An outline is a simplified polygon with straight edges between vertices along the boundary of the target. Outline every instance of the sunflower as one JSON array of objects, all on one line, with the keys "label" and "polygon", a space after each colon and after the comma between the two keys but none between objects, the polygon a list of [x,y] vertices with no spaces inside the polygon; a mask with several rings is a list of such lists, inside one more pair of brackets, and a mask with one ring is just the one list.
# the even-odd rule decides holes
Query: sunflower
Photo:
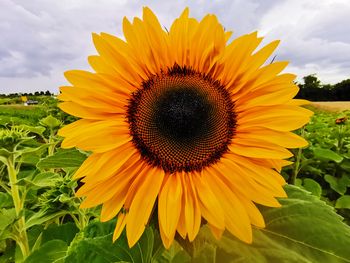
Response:
[{"label": "sunflower", "polygon": [[299,89],[293,82],[295,75],[280,73],[289,63],[283,62],[264,64],[280,42],[274,41],[255,52],[262,39],[254,32],[229,41],[232,32],[226,32],[214,15],[207,15],[200,21],[190,17],[188,8],[173,23],[169,31],[163,30],[156,17],[149,8],[144,7],[142,20],[135,17],[132,23],[124,17],[123,26],[125,40],[105,33],[93,34],[93,42],[99,54],[87,58],[95,73],[77,70],[67,71],[65,75],[72,86],[61,86],[60,109],[81,119],[60,129],[59,134],[64,137],[62,148],[77,147],[92,153],[74,175],[84,183],[75,195],[86,197],[80,207],[87,208],[102,204],[101,222],[117,217],[113,240],[117,239],[125,227],[129,246],[133,246],[141,236],[152,214],[158,217],[159,228],[163,244],[169,249],[176,232],[183,238],[193,241],[203,223],[208,224],[214,236],[219,239],[225,229],[244,242],[252,243],[252,225],[263,229],[266,224],[255,204],[273,207],[281,206],[275,197],[286,197],[283,187],[285,181],[279,173],[282,167],[290,163],[284,159],[293,156],[286,148],[306,147],[307,141],[289,131],[296,130],[308,122],[312,112],[299,106],[306,102],[293,99]]}]

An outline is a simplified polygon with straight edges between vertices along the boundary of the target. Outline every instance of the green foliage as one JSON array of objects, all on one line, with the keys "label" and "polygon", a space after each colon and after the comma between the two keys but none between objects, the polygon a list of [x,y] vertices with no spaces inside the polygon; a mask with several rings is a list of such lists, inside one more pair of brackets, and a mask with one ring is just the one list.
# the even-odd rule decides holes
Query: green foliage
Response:
[{"label": "green foliage", "polygon": [[0,106],[0,126],[15,125],[19,125],[24,124],[28,125],[35,126],[40,122],[38,121],[47,115],[47,113],[45,107],[35,106]]},{"label": "green foliage", "polygon": [[338,199],[337,200],[335,206],[336,208],[343,209],[350,209],[350,195],[344,195],[342,196]]},{"label": "green foliage", "polygon": [[164,249],[156,226],[148,226],[138,243],[132,248],[128,248],[125,231],[117,241],[111,242],[116,220],[105,223],[98,222],[99,208],[79,210],[81,200],[74,195],[80,183],[71,179],[72,175],[87,157],[88,153],[73,149],[64,150],[59,148],[61,138],[56,135],[57,131],[64,123],[68,123],[75,118],[69,118],[56,107],[57,101],[49,98],[41,106],[17,108],[0,107],[0,138],[2,149],[0,146],[0,262],[150,262],[155,263],[220,262],[350,262],[350,230],[339,215],[345,216],[345,222],[350,223],[350,125],[348,120],[342,125],[336,125],[335,120],[339,117],[350,116],[350,112],[337,113],[317,112],[309,125],[299,131],[310,143],[310,147],[300,150],[295,150],[294,165],[284,168],[283,175],[290,180],[294,177],[295,186],[286,186],[289,199],[281,199],[282,208],[260,208],[266,221],[266,229],[253,228],[253,245],[244,244],[226,232],[220,241],[215,240],[205,225],[193,244],[179,239],[168,250]]},{"label": "green foliage", "polygon": [[65,150],[62,149],[57,151],[54,155],[43,158],[39,163],[38,161],[37,167],[40,169],[61,168],[63,167],[68,168],[75,168],[79,167],[86,158],[87,156],[79,151],[75,149],[71,149]]},{"label": "green foliage", "polygon": [[[301,158],[297,159],[297,151],[295,151],[295,158],[291,161],[297,161],[299,168],[297,172],[299,180],[296,183],[334,206],[339,198],[350,193],[350,123],[349,119],[341,124],[336,124],[337,119],[343,117],[350,118],[350,111],[346,111],[338,113],[327,112],[323,111],[316,111],[309,124],[304,127],[301,131],[302,135],[309,141],[309,146],[301,151]],[[296,163],[292,166],[286,167],[283,172],[286,177],[290,177],[295,173]],[[343,206],[338,212],[345,217],[346,222],[350,222],[350,213]]]},{"label": "green foliage", "polygon": [[[278,209],[268,208],[261,209],[266,222],[266,229],[254,229],[253,240],[253,245],[245,244],[226,232],[220,241],[214,240],[207,228],[202,229],[199,237],[195,242],[203,243],[203,240],[208,242],[212,248],[206,248],[200,244],[200,251],[197,251],[197,255],[202,260],[194,262],[293,262],[330,262],[334,263],[341,262],[350,262],[350,227],[343,223],[341,217],[335,213],[334,209],[318,199],[314,196],[296,187],[291,186],[287,186],[288,199],[280,199],[282,207]],[[216,261],[205,261],[204,258],[211,258],[215,257]],[[216,248],[211,245],[215,242]]]}]

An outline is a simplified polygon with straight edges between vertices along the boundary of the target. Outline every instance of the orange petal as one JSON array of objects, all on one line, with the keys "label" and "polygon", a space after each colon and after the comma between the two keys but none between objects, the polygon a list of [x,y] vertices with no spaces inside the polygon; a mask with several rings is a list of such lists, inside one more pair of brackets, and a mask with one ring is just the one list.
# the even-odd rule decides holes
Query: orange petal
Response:
[{"label": "orange petal", "polygon": [[176,229],[179,219],[181,210],[182,200],[182,188],[180,176],[178,173],[175,173],[170,175],[161,190],[158,199],[158,213],[159,225],[162,229],[164,234],[171,244],[174,237]]},{"label": "orange petal", "polygon": [[142,173],[137,176],[142,176],[142,182],[137,190],[133,199],[132,200],[128,215],[128,222],[126,227],[127,231],[127,236],[129,247],[131,247],[138,241],[142,234],[148,221],[153,207],[161,186],[163,181],[164,175],[164,171],[156,167],[150,168],[148,173]]}]

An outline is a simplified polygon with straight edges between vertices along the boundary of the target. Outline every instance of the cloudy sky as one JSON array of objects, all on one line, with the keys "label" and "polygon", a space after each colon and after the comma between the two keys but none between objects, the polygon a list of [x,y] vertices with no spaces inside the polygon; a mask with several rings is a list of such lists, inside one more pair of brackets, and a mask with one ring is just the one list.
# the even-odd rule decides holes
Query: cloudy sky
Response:
[{"label": "cloudy sky", "polygon": [[169,28],[174,18],[178,17],[185,7],[189,6],[191,16],[199,19],[208,13],[214,13],[227,30],[234,30],[234,37],[258,30],[260,35],[265,37],[264,44],[277,38],[282,41],[275,54],[278,60],[287,60],[291,62],[286,71],[296,73],[300,78],[308,74],[316,73],[323,83],[334,83],[350,77],[350,0],[344,0],[202,0],[188,1],[182,0],[172,1],[100,0],[0,0],[0,93],[28,92],[49,90],[57,94],[59,86],[67,84],[62,73],[69,69],[88,69],[87,56],[95,53],[91,38],[91,32],[106,32],[122,36],[121,23],[124,16],[130,18],[141,16],[142,6],[149,6],[158,16],[161,24]]}]

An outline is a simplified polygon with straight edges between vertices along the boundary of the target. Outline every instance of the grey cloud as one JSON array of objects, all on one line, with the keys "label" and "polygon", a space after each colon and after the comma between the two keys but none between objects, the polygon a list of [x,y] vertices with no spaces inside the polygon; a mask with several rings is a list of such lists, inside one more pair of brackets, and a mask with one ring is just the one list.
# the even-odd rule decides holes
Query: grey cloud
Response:
[{"label": "grey cloud", "polygon": [[276,38],[280,38],[282,42],[278,51],[278,58],[282,60],[289,60],[294,69],[301,75],[304,74],[318,73],[319,77],[325,82],[335,82],[350,77],[350,43],[349,30],[347,26],[350,22],[350,3],[345,1],[303,1],[299,0],[297,1],[287,1],[276,5],[262,18],[260,26],[265,30],[268,39]]},{"label": "grey cloud", "polygon": [[285,0],[281,1],[271,0],[264,1],[254,0],[218,0],[214,1],[204,0],[154,1],[122,0],[118,1],[104,0],[64,0],[58,1],[36,0],[27,1],[1,0],[0,5],[0,93],[2,93],[6,83],[6,89],[23,89],[23,85],[32,85],[32,89],[57,91],[57,86],[64,84],[63,71],[70,69],[88,69],[87,56],[96,53],[91,40],[91,32],[106,32],[122,36],[122,18],[125,16],[131,19],[136,16],[140,17],[142,13],[142,6],[149,6],[157,15],[162,25],[169,28],[174,18],[178,17],[187,5],[190,9],[191,16],[199,19],[208,13],[214,13],[226,29],[234,31],[234,37],[257,30],[266,36],[266,42],[275,39],[281,39],[282,43],[276,52],[278,60],[291,60],[290,68],[300,75],[317,72],[327,81],[338,81],[349,75],[350,69],[350,36],[348,26],[350,22],[350,3],[346,0],[311,0],[307,1],[297,0]]}]

